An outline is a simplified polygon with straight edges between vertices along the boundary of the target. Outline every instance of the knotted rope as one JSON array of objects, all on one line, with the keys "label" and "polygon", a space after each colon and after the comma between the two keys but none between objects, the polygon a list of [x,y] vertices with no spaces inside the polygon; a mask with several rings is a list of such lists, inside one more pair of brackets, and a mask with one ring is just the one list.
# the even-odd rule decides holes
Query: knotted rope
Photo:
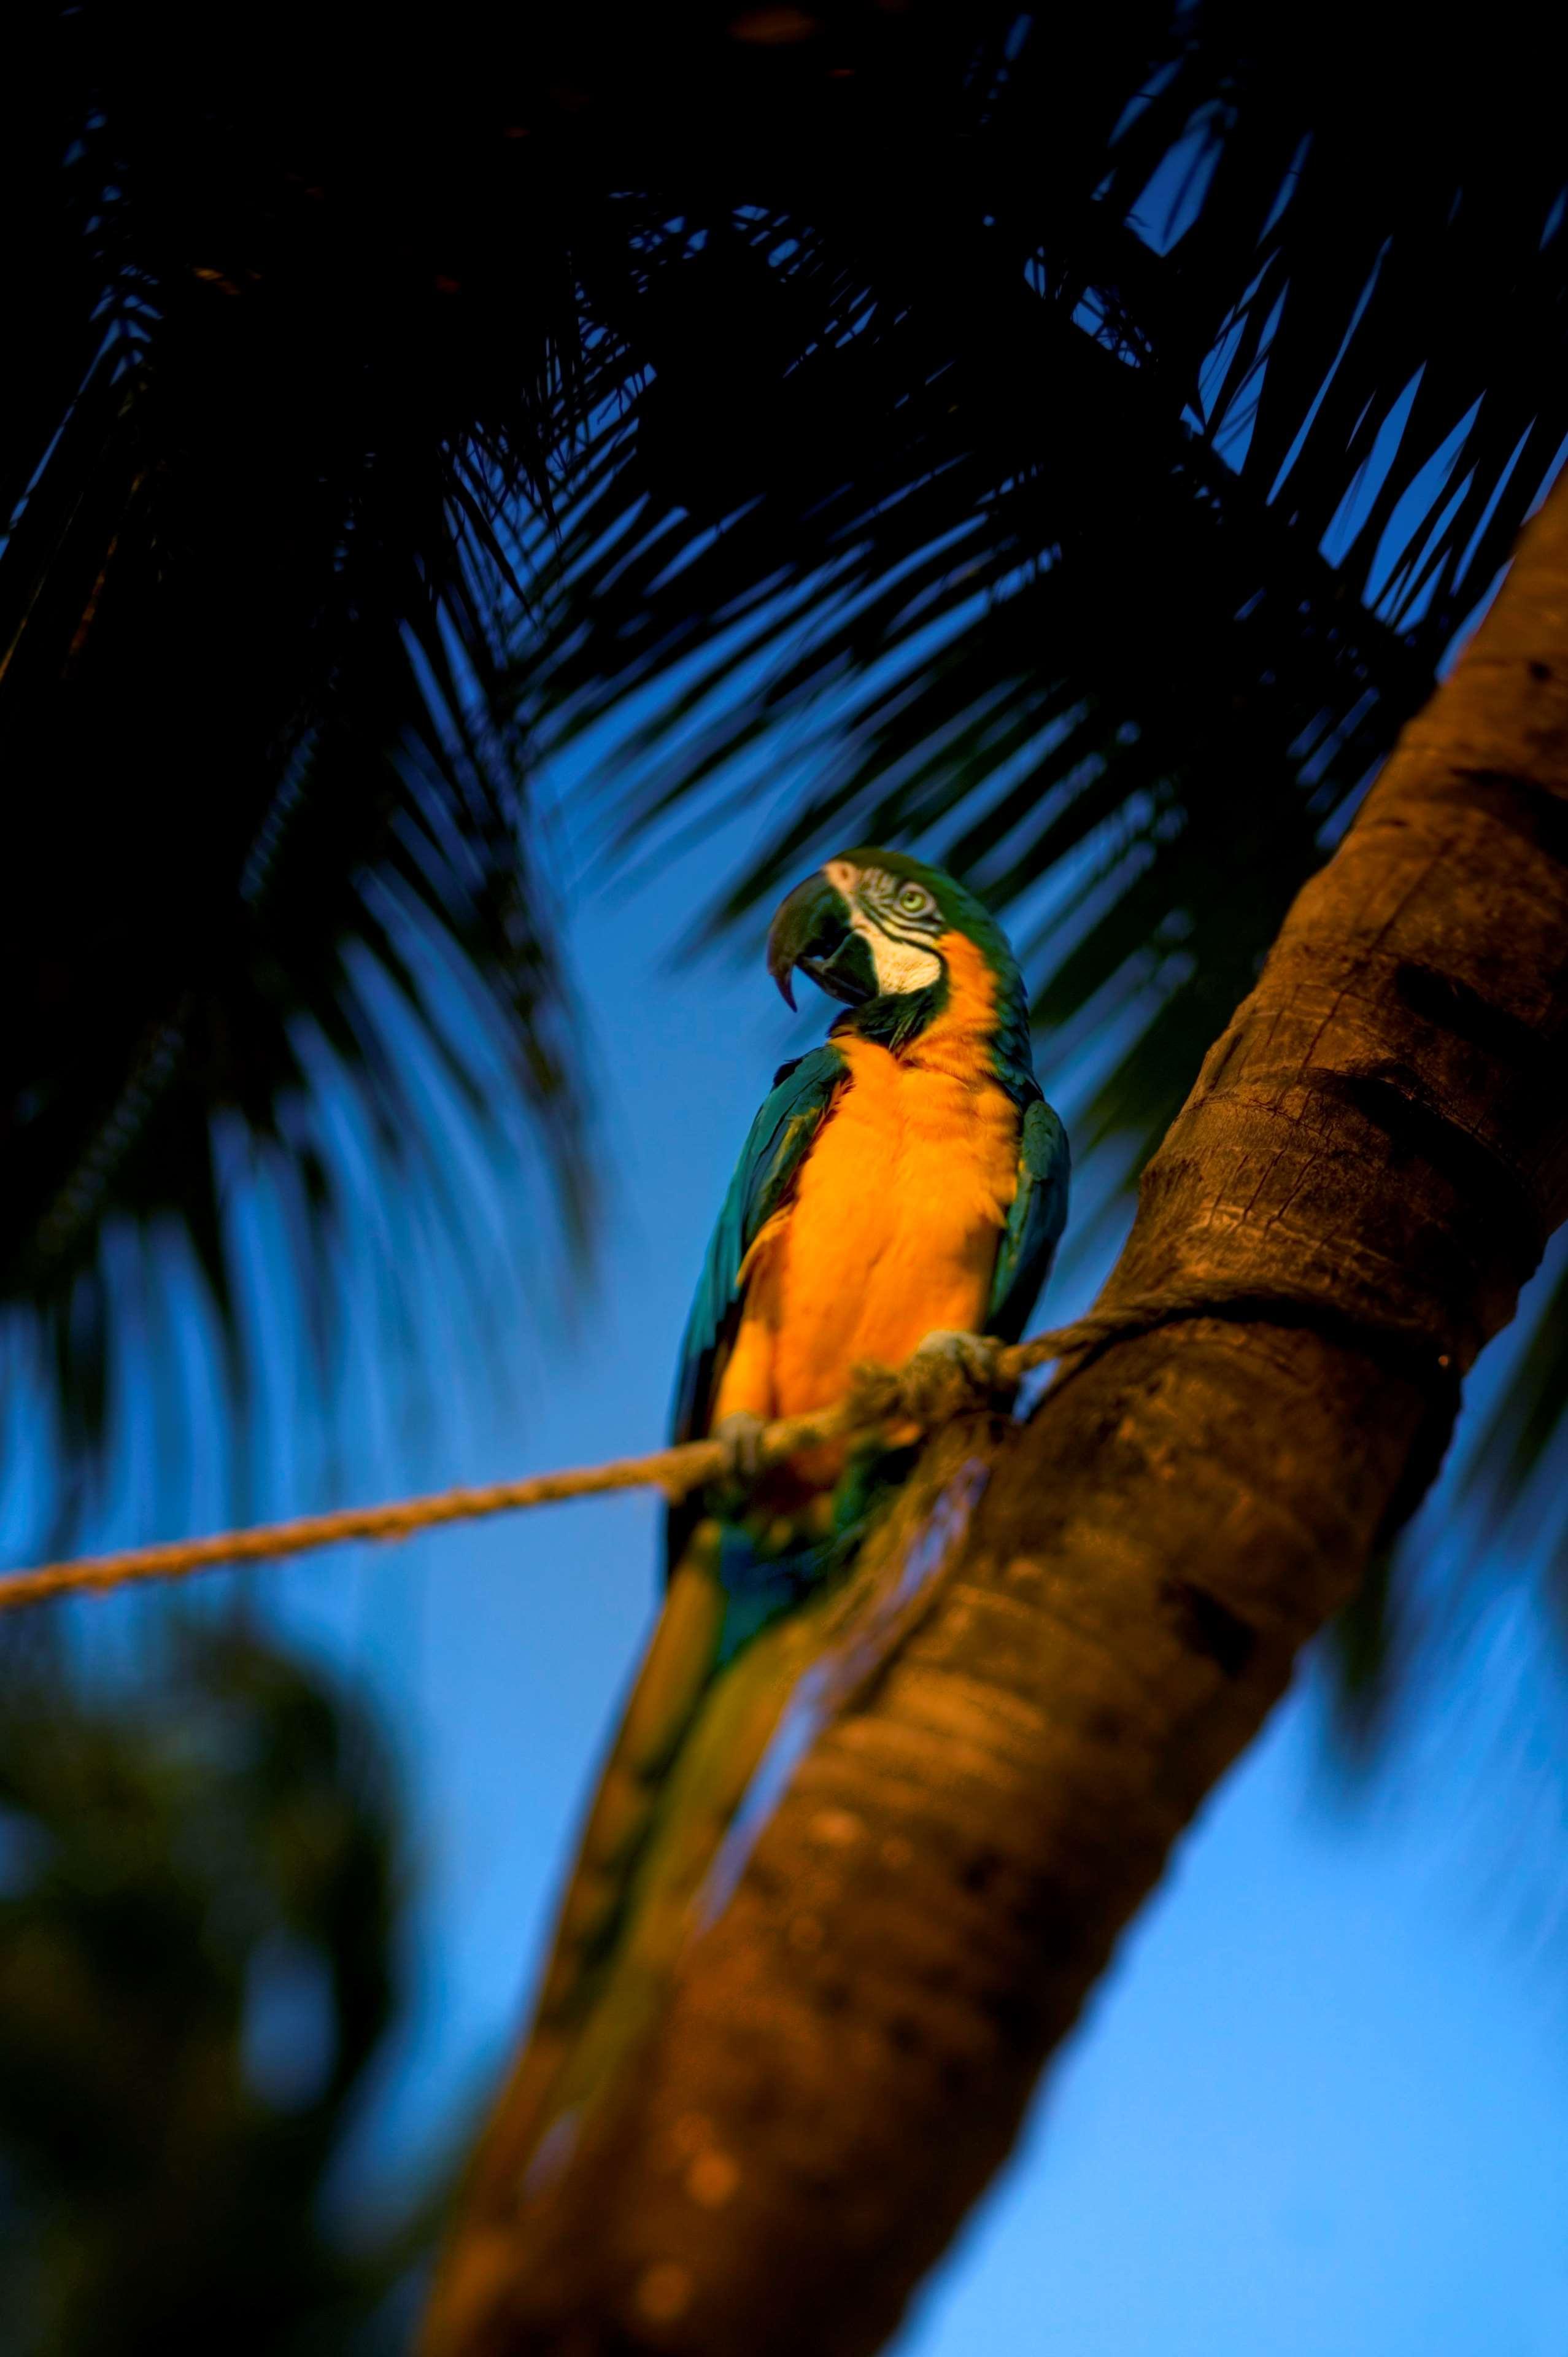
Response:
[{"label": "knotted rope", "polygon": [[[179,1578],[209,1567],[281,1558],[356,1540],[401,1540],[429,1528],[573,1499],[652,1487],[672,1501],[735,1474],[735,1449],[723,1438],[705,1438],[639,1456],[210,1534],[47,1564],[0,1577],[0,1614],[80,1592],[100,1591],[146,1580]],[[1313,1317],[1308,1305],[1171,1285],[1156,1297],[1090,1313],[1071,1324],[1007,1347],[972,1336],[961,1357],[916,1354],[900,1370],[859,1366],[843,1400],[828,1408],[764,1425],[747,1452],[748,1470],[760,1471],[805,1449],[899,1425],[929,1431],[954,1416],[1009,1400],[1027,1374],[1052,1362],[1071,1362],[1074,1372],[1112,1345],[1183,1320],[1245,1314],[1267,1321],[1334,1324],[1332,1314]],[[1424,1365],[1444,1391],[1452,1381],[1446,1356],[1434,1357],[1425,1338],[1380,1329],[1357,1329],[1362,1343]]]}]

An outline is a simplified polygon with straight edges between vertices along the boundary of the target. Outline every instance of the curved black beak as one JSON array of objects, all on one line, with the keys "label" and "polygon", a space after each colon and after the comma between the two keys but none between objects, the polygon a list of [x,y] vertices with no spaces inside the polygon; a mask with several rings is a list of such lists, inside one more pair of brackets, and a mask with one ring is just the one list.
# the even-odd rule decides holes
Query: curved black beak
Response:
[{"label": "curved black beak", "polygon": [[819,873],[797,887],[782,902],[770,926],[768,945],[768,969],[789,1006],[795,1006],[791,978],[797,967],[832,996],[855,1006],[876,995],[875,971],[867,945],[851,925],[849,906],[842,894]]}]

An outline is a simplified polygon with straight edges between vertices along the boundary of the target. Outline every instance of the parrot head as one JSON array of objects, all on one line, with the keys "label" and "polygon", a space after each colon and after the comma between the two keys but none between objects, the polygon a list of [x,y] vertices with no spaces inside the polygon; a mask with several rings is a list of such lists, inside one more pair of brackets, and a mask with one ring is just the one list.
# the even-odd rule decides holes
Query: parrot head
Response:
[{"label": "parrot head", "polygon": [[955,934],[978,947],[1001,980],[1016,985],[1016,970],[1004,938],[981,902],[944,871],[898,853],[868,846],[838,855],[793,890],[779,907],[768,932],[768,969],[791,1008],[795,1004],[791,980],[797,969],[833,996],[856,1008],[876,1001],[940,996],[948,968],[944,944]]}]

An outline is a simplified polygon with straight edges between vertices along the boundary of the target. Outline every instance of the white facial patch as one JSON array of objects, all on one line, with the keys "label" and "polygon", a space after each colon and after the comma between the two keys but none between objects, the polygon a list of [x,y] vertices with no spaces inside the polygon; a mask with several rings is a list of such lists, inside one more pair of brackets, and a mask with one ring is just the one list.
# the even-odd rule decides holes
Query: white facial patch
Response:
[{"label": "white facial patch", "polygon": [[882,996],[903,995],[931,986],[940,978],[942,963],[933,952],[918,944],[889,936],[865,912],[855,892],[862,873],[852,863],[835,858],[825,865],[823,875],[848,904],[851,928],[867,942],[873,960],[878,992]]},{"label": "white facial patch", "polygon": [[880,995],[904,994],[929,987],[939,980],[942,971],[941,961],[930,951],[891,940],[857,914],[853,920],[854,928],[867,939],[872,952]]}]

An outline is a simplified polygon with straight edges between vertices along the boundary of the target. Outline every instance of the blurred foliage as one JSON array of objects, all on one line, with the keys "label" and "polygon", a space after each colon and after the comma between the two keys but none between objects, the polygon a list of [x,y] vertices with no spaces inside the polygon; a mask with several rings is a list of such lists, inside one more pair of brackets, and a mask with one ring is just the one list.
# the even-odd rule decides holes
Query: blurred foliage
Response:
[{"label": "blurred foliage", "polygon": [[7,2357],[142,2357],[188,2347],[269,2355],[389,2349],[396,2291],[418,2254],[427,2219],[353,2239],[330,2225],[323,2190],[395,2011],[395,1923],[403,1872],[398,1804],[379,1738],[360,1709],[270,1642],[188,1623],[124,1681],[88,1685],[51,1642],[48,1624],[30,1620],[9,1628],[0,1660],[0,2303]]}]

